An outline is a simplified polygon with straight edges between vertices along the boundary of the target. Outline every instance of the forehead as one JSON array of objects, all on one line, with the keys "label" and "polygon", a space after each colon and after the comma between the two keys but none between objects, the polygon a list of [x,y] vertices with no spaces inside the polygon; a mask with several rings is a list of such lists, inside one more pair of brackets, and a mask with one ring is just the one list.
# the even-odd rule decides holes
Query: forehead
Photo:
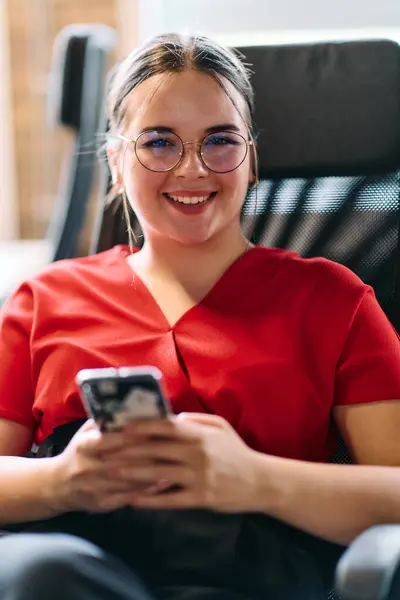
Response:
[{"label": "forehead", "polygon": [[[220,78],[230,95],[228,95],[220,84],[207,74],[191,70],[178,73],[169,73],[153,76],[141,84],[130,93],[126,100],[126,125],[130,134],[139,133],[141,129],[150,126],[167,126],[182,132],[195,130],[202,132],[208,128],[219,124],[232,123],[244,131],[246,127],[246,120],[247,109],[245,100],[232,84],[224,78]],[[235,101],[236,108],[229,96]]]}]

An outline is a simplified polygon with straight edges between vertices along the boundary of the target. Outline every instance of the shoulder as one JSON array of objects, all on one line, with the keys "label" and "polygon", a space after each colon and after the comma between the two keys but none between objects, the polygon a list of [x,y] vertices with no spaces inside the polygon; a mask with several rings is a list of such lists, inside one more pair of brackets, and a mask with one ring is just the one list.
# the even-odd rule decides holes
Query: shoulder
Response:
[{"label": "shoulder", "polygon": [[288,290],[291,294],[299,296],[306,295],[312,295],[319,299],[323,298],[330,299],[346,299],[355,301],[360,300],[370,288],[353,271],[341,264],[322,257],[304,258],[294,251],[276,248],[271,248],[259,246],[254,248],[250,269],[261,285],[270,286],[272,282],[281,290]]},{"label": "shoulder", "polygon": [[30,283],[49,281],[55,281],[76,277],[90,273],[95,276],[100,274],[107,276],[110,270],[122,264],[122,262],[129,253],[129,249],[125,246],[119,245],[100,253],[73,259],[65,259],[51,263],[39,272],[36,276],[29,280]]},{"label": "shoulder", "polygon": [[97,254],[78,258],[61,260],[51,263],[45,267],[33,277],[24,281],[20,285],[5,303],[2,312],[17,306],[30,306],[56,302],[61,298],[66,299],[75,295],[84,293],[85,289],[98,290],[112,285],[126,273],[124,263],[126,257],[129,253],[129,248],[122,246],[116,246],[111,249]]},{"label": "shoulder", "polygon": [[66,281],[72,282],[74,280],[87,281],[88,276],[90,280],[103,280],[106,282],[113,273],[115,269],[122,266],[125,258],[129,253],[129,249],[124,246],[116,246],[111,249],[97,254],[76,258],[57,261],[48,265],[35,276],[26,282],[29,285],[39,287],[44,284],[48,284],[56,286],[61,285]]}]

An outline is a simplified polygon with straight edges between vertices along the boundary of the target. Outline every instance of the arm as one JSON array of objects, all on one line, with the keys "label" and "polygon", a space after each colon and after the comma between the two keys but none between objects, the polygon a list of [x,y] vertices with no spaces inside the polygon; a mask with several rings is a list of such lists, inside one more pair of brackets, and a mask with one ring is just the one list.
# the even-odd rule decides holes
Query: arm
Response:
[{"label": "arm", "polygon": [[24,284],[7,302],[0,311],[0,480],[0,527],[10,523],[25,522],[54,516],[55,512],[51,505],[51,493],[55,490],[50,481],[53,462],[49,459],[23,458],[31,447],[35,424],[32,414],[32,410],[34,393],[31,378],[32,371],[30,341],[34,313],[33,300],[29,285]]},{"label": "arm", "polygon": [[109,473],[108,458],[110,450],[123,449],[125,445],[124,433],[102,435],[90,418],[79,430],[62,453],[56,457],[36,459],[24,457],[31,446],[33,433],[36,427],[35,394],[36,374],[32,353],[32,341],[35,337],[34,332],[38,325],[38,311],[34,300],[38,292],[33,294],[30,284],[26,283],[9,299],[0,312],[0,526],[46,519],[66,512],[75,511],[107,512],[127,505],[133,487],[115,480]]},{"label": "arm", "polygon": [[[356,461],[365,465],[343,465],[317,464],[263,455],[248,448],[225,421],[213,415],[186,415],[176,422],[178,440],[185,430],[185,422],[194,428],[191,434],[198,438],[198,446],[191,456],[188,451],[177,459],[173,446],[163,445],[161,457],[170,459],[171,467],[155,463],[152,473],[155,481],[165,479],[182,485],[178,492],[153,497],[137,494],[131,504],[144,508],[206,508],[224,512],[263,512],[315,535],[340,544],[347,544],[364,530],[374,525],[400,522],[400,469],[392,466],[400,464],[400,401],[391,399],[400,398],[400,341],[375,299],[372,291],[363,288],[359,297],[331,371],[335,381],[333,398],[327,398],[338,426]],[[141,439],[135,442],[136,448],[150,459],[156,451],[153,445]],[[138,428],[144,437],[150,436],[152,424],[140,424]],[[120,476],[134,479],[137,475],[133,466],[131,472]]]},{"label": "arm", "polygon": [[[264,474],[265,489],[260,492],[266,510],[271,514],[313,534],[341,543],[347,543],[368,527],[378,524],[400,523],[400,469],[388,467],[400,466],[400,400],[385,400],[391,398],[400,398],[400,347],[399,338],[385,317],[370,290],[363,296],[350,326],[344,348],[336,369],[334,418],[355,463],[372,466],[354,466],[313,464],[263,457],[259,457],[260,466]],[[272,499],[272,507],[268,508],[268,494]],[[272,490],[266,491],[271,484]]]},{"label": "arm", "polygon": [[309,532],[339,543],[349,543],[361,532],[375,524],[400,523],[400,401],[387,401],[337,407],[334,414],[342,434],[354,458],[359,464],[368,466],[318,464],[287,460],[259,455],[258,460],[262,475],[259,497],[264,508],[270,514]]},{"label": "arm", "polygon": [[336,370],[333,417],[356,465],[341,465],[317,464],[258,455],[257,460],[260,471],[259,509],[310,533],[338,543],[347,544],[365,529],[377,524],[400,523],[400,400],[387,400],[400,397],[400,345],[399,338],[378,304],[372,292],[368,290],[363,296],[352,319]]},{"label": "arm", "polygon": [[364,530],[377,524],[400,523],[400,468],[368,466],[320,464],[277,458],[259,454],[253,459],[257,465],[258,481],[257,490],[254,494],[253,510],[264,512],[312,534],[340,544],[349,544]]},{"label": "arm", "polygon": [[[165,479],[182,486],[177,492],[154,496],[135,494],[131,502],[134,507],[153,509],[205,508],[222,512],[257,512],[267,514],[314,535],[339,544],[348,544],[360,533],[373,525],[400,522],[400,468],[380,466],[319,464],[264,455],[249,448],[225,420],[214,415],[186,414],[175,420],[176,443],[162,442],[154,444],[154,436],[163,436],[167,423],[139,423],[135,425],[138,438],[132,441],[132,468],[120,474],[122,479],[137,478],[138,474],[133,464],[135,454],[146,457],[150,463],[146,471],[155,481]],[[178,449],[185,441],[185,435],[198,440],[192,448]],[[385,440],[392,444],[387,431],[380,428],[383,449]],[[382,407],[386,404],[396,408],[397,415],[400,416],[400,402],[375,404]],[[159,457],[168,458],[169,465],[159,463]],[[370,411],[371,421],[375,412]],[[151,467],[152,458],[155,464]]]},{"label": "arm", "polygon": [[32,434],[29,428],[5,419],[0,419],[0,527],[8,524],[31,521],[49,518],[58,514],[54,507],[52,478],[53,464],[52,459],[35,459],[22,457],[29,449],[31,442]]},{"label": "arm", "polygon": [[[10,449],[23,455],[30,446],[31,432],[28,427],[0,418],[0,526],[42,520],[73,511],[108,512],[128,505],[135,487],[131,482],[119,482],[110,472],[116,465],[120,468],[127,468],[126,459],[131,465],[130,456],[126,457],[126,449],[127,439],[124,431],[102,434],[91,419],[87,420],[73,437],[64,451],[55,457],[35,459],[18,456],[4,456]],[[149,487],[147,470],[141,461],[141,468],[144,472],[140,486]]]}]

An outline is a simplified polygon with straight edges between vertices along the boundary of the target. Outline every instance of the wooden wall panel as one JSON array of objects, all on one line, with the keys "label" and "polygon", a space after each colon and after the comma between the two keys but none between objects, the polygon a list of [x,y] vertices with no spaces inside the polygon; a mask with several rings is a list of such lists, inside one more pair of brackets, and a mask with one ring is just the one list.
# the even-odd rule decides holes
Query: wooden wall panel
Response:
[{"label": "wooden wall panel", "polygon": [[15,158],[12,119],[12,108],[10,78],[9,40],[7,22],[6,6],[4,2],[0,2],[0,80],[2,84],[0,88],[0,178],[1,183],[0,190],[0,242],[16,239],[18,235],[18,219],[16,203],[16,182],[14,156]]},{"label": "wooden wall panel", "polygon": [[117,27],[117,0],[7,0],[10,38],[11,60],[11,78],[14,125],[15,154],[21,238],[42,237],[46,231],[54,203],[58,182],[58,177],[63,150],[71,143],[68,133],[48,125],[46,113],[48,78],[51,61],[52,46],[56,35],[66,25],[76,23],[100,22]]}]

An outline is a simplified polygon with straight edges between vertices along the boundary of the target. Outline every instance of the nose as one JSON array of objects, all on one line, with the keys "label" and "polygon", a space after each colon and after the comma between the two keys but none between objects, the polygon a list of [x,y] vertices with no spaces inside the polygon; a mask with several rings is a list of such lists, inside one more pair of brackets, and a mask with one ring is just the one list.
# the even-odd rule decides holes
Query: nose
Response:
[{"label": "nose", "polygon": [[181,161],[175,169],[175,175],[178,177],[206,177],[209,173],[202,161],[199,154],[200,146],[196,141],[192,143],[187,143],[184,145],[183,154]]}]

